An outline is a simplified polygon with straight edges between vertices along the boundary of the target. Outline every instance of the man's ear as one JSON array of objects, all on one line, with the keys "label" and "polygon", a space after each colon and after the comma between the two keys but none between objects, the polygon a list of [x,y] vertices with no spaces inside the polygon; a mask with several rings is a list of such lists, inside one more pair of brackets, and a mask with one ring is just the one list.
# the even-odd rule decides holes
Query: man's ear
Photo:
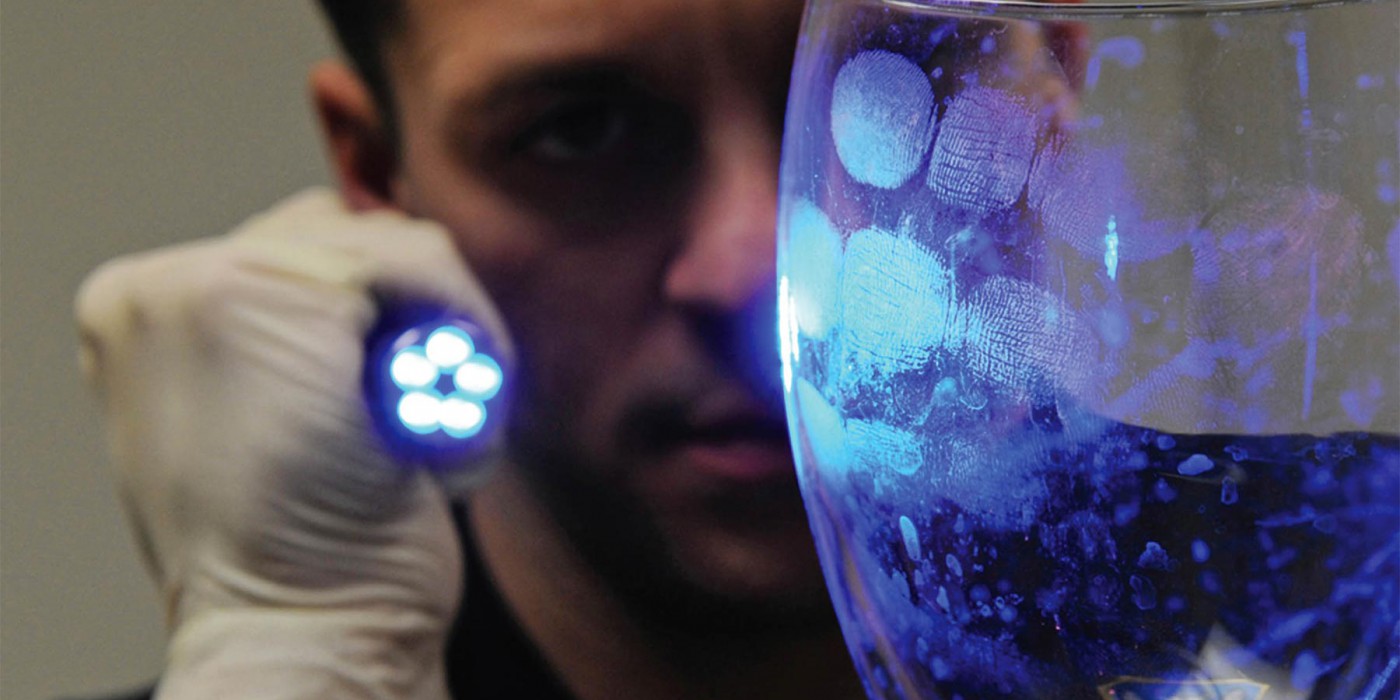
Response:
[{"label": "man's ear", "polygon": [[309,77],[310,89],[322,132],[343,198],[351,210],[360,211],[398,207],[394,195],[394,182],[398,167],[394,144],[368,87],[350,67],[338,61],[325,61],[313,67]]}]

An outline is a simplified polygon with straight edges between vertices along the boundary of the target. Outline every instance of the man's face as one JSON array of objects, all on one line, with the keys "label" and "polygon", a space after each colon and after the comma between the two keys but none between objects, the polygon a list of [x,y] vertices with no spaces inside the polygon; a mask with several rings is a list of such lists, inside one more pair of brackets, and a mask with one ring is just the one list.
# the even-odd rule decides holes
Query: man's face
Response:
[{"label": "man's face", "polygon": [[519,374],[511,440],[517,463],[581,549],[613,582],[640,595],[690,593],[697,602],[826,603],[779,410],[742,381],[733,341],[753,328],[752,312],[772,305],[777,160],[783,108],[801,5],[797,0],[417,0],[408,2],[407,25],[385,52],[398,110],[402,159],[394,187],[400,206],[446,225],[503,314],[519,349]]}]

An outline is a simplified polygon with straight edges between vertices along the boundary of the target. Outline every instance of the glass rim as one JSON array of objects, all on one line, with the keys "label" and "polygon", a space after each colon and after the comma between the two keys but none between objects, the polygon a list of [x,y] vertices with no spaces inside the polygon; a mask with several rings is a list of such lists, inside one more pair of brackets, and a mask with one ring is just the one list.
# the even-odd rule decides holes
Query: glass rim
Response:
[{"label": "glass rim", "polygon": [[1113,16],[1121,18],[1190,15],[1202,16],[1297,10],[1345,4],[1369,4],[1380,0],[1117,0],[1074,2],[1049,2],[1045,0],[879,0],[884,4],[916,10],[932,10],[962,15],[1048,18],[1069,20],[1097,16]]}]

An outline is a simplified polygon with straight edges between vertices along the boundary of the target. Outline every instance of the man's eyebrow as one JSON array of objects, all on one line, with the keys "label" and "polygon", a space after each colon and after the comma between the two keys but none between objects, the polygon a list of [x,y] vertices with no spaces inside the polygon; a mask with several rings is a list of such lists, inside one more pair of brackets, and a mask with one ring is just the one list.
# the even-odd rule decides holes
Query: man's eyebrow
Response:
[{"label": "man's eyebrow", "polygon": [[512,68],[495,78],[483,89],[462,95],[451,103],[448,114],[455,123],[466,123],[511,109],[523,101],[564,92],[611,92],[637,86],[640,82],[633,71],[616,61],[601,60],[584,63],[575,61],[559,64],[530,64]]}]

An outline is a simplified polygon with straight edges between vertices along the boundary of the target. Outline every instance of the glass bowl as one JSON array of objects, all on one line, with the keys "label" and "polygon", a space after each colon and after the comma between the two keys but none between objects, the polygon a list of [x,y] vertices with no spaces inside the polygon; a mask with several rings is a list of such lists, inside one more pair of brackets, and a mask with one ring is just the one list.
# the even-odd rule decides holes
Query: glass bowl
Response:
[{"label": "glass bowl", "polygon": [[803,492],[830,590],[853,657],[872,698],[1174,698],[1395,698],[1400,677],[1400,185],[1400,2],[1199,2],[1053,5],[989,0],[812,0],[805,17],[787,113],[779,221],[779,308],[785,392]]}]

